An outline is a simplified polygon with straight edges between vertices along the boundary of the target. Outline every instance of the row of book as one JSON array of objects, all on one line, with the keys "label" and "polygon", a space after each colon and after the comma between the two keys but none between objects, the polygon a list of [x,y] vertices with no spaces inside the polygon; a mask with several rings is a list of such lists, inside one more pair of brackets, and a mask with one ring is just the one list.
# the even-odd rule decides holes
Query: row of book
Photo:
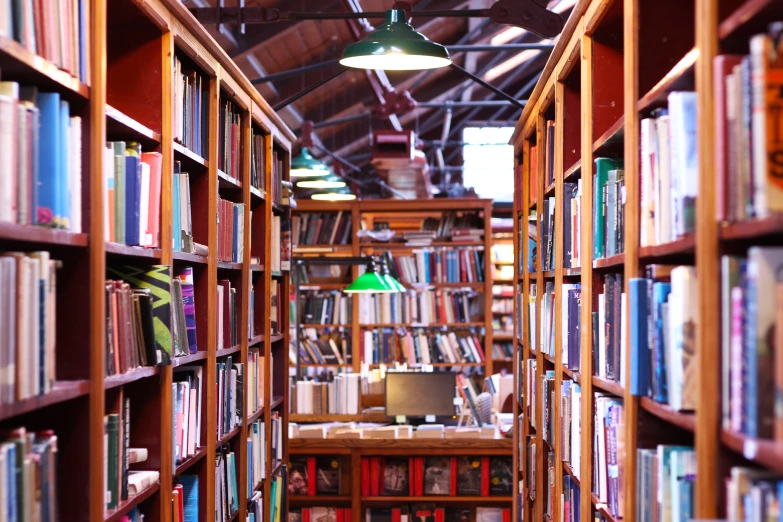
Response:
[{"label": "row of book", "polygon": [[262,518],[263,499],[256,495],[257,500],[249,504],[248,509],[250,522],[260,522],[265,519],[268,522],[281,522],[283,519],[284,506],[287,506],[287,466],[283,465],[280,470],[280,474],[274,477],[271,484],[271,488],[268,511],[268,518]]},{"label": "row of book", "polygon": [[249,349],[248,352],[247,375],[248,402],[248,414],[252,415],[264,406],[265,392],[264,388],[265,384],[265,359],[261,350]]},{"label": "row of book", "polygon": [[233,519],[233,515],[239,508],[240,497],[239,499],[237,472],[239,465],[237,462],[237,455],[227,446],[221,446],[218,450],[215,459],[215,522],[228,522]]},{"label": "row of book", "polygon": [[199,520],[199,486],[198,475],[182,475],[175,478],[175,484],[172,491],[172,522],[195,522]]},{"label": "row of book", "polygon": [[272,216],[271,239],[272,250],[271,253],[271,269],[274,274],[283,271],[289,271],[291,268],[291,258],[292,254],[291,239],[291,221],[287,216]]},{"label": "row of book", "polygon": [[426,457],[396,458],[392,457],[362,457],[361,472],[362,496],[464,496],[512,496],[513,477],[511,457],[432,456]]},{"label": "row of book", "polygon": [[580,254],[581,244],[581,178],[576,182],[563,182],[564,197],[563,220],[563,268],[576,268],[581,266],[581,258]]},{"label": "row of book", "polygon": [[[511,522],[511,512],[510,508],[488,507],[478,507],[474,509],[454,506],[440,507],[435,504],[425,503],[421,503],[390,508],[365,508],[365,522],[464,522],[468,521],[485,522]],[[346,509],[346,517],[350,514],[350,509]],[[310,522],[320,520],[316,518],[311,518]],[[304,509],[303,511],[302,522],[307,522],[304,518]],[[346,522],[350,519],[345,518]]]},{"label": "row of book", "polygon": [[251,128],[250,144],[251,146],[250,155],[250,178],[251,186],[263,192],[266,188],[265,171],[266,147],[264,134],[260,132],[254,124]]},{"label": "row of book", "polygon": [[16,40],[29,52],[36,54],[77,78],[83,83],[88,83],[90,72],[88,54],[90,48],[89,33],[89,14],[90,4],[85,0],[53,0],[44,7],[42,3],[19,0],[2,0],[0,4],[0,35]]},{"label": "row of book", "polygon": [[505,313],[509,314],[513,313],[513,299],[510,297],[507,298],[503,297],[503,298],[495,296],[492,301],[491,310],[494,313]]},{"label": "row of book", "polygon": [[363,362],[370,364],[384,364],[405,363],[411,366],[438,364],[448,364],[483,363],[485,358],[482,340],[476,332],[471,329],[464,329],[445,331],[438,329],[413,328],[409,329],[378,328],[373,330],[365,330],[360,337],[360,352],[363,356]]},{"label": "row of book", "polygon": [[289,313],[288,307],[283,307],[280,302],[280,283],[277,279],[273,279],[270,284],[270,308],[269,315],[272,335],[276,335],[281,334],[284,325],[283,318],[283,312],[284,310]]},{"label": "row of book", "polygon": [[481,211],[447,211],[442,214],[440,218],[426,218],[422,225],[422,232],[434,232],[434,238],[441,239],[450,239],[453,241],[473,241],[483,236],[485,224],[485,217]]},{"label": "row of book", "polygon": [[174,87],[173,92],[173,104],[174,110],[173,119],[174,140],[202,158],[207,158],[208,154],[209,112],[209,93],[210,79],[200,71],[191,70],[189,65],[182,62],[176,54],[173,60]]},{"label": "row of book", "polygon": [[[695,268],[690,266],[664,267],[650,266],[647,278],[635,278],[630,280],[631,315],[630,342],[631,372],[631,392],[635,395],[649,396],[658,402],[666,404],[676,410],[693,410],[696,404],[695,373],[696,312],[697,278]],[[769,387],[759,386],[767,391],[772,388],[772,379]],[[748,304],[741,301],[733,306]],[[772,288],[775,280],[772,275]]]},{"label": "row of book", "polygon": [[57,308],[57,270],[61,261],[51,259],[49,252],[41,251],[27,254],[16,252],[0,252],[0,371],[4,377],[0,381],[0,404],[9,404],[38,395],[46,394],[51,390],[55,379]]},{"label": "row of book", "polygon": [[158,471],[150,471],[130,470],[131,465],[146,462],[148,458],[148,448],[134,448],[130,446],[131,438],[130,399],[126,397],[122,403],[121,412],[107,414],[104,418],[104,472],[106,491],[106,509],[110,510],[118,508],[120,502],[140,493],[157,482],[160,475]]},{"label": "row of book", "polygon": [[352,373],[345,373],[336,375],[328,374],[332,378],[325,382],[307,381],[301,380],[296,382],[291,394],[292,413],[305,414],[358,414],[360,410],[360,398],[359,387],[361,375]]},{"label": "row of book", "polygon": [[206,256],[208,252],[207,247],[194,242],[194,237],[192,221],[190,185],[190,177],[189,173],[181,171],[181,161],[174,161],[174,165],[172,181],[172,251],[177,252],[195,253]]},{"label": "row of book", "polygon": [[581,478],[580,468],[581,450],[581,388],[579,384],[569,379],[563,379],[560,391],[561,395],[560,400],[561,430],[560,439],[562,460],[570,465],[576,478]]},{"label": "row of book", "polygon": [[227,279],[218,280],[217,293],[217,313],[215,318],[217,322],[217,350],[232,348],[239,345],[240,333],[239,309],[241,305],[237,297],[237,288],[232,286],[231,281]]},{"label": "row of book", "polygon": [[624,358],[625,332],[625,294],[623,290],[623,275],[619,273],[615,274],[610,273],[604,275],[602,286],[596,285],[598,293],[597,311],[592,312],[593,332],[594,374],[600,377],[622,383],[625,369]]},{"label": "row of book", "polygon": [[714,85],[716,176],[716,212],[718,221],[740,221],[753,218],[764,218],[783,210],[783,190],[776,176],[778,170],[773,156],[779,145],[779,138],[775,131],[775,113],[780,102],[779,92],[775,88],[782,67],[779,44],[779,22],[771,21],[768,32],[751,36],[749,43],[750,55],[719,55],[714,58]]},{"label": "row of book", "polygon": [[697,133],[696,92],[669,92],[667,107],[655,110],[651,118],[642,118],[640,136],[641,149],[640,190],[640,243],[642,247],[668,243],[695,231],[696,207],[699,175]]},{"label": "row of book", "polygon": [[556,253],[555,246],[556,241],[555,238],[556,234],[555,225],[556,198],[553,196],[544,198],[539,216],[540,222],[540,238],[536,251],[536,255],[540,257],[541,271],[551,271],[555,269],[555,257]]},{"label": "row of book", "polygon": [[352,321],[352,304],[353,300],[350,296],[338,291],[304,291],[300,293],[300,322],[303,324],[328,324],[349,325]]},{"label": "row of book", "polygon": [[4,516],[4,520],[33,520],[35,515],[40,522],[55,522],[60,519],[58,515],[57,492],[58,438],[54,431],[48,430],[29,432],[24,428],[17,428],[3,433],[0,437],[0,477],[4,477],[0,484],[0,511]]},{"label": "row of book", "polygon": [[248,427],[248,435],[246,440],[247,454],[247,499],[253,498],[253,493],[256,488],[266,477],[266,465],[267,461],[266,434],[265,423],[261,420],[251,423]]},{"label": "row of book", "polygon": [[0,170],[3,174],[0,178],[0,222],[36,225],[82,233],[82,118],[73,114],[68,101],[62,99],[59,93],[39,92],[36,87],[20,86],[17,82],[1,81],[0,86]]},{"label": "row of book", "polygon": [[162,170],[162,155],[157,152],[143,152],[140,144],[136,142],[107,142],[103,155],[104,191],[105,214],[104,218],[105,240],[125,245],[155,248],[159,246]]},{"label": "row of book", "polygon": [[621,516],[623,512],[624,496],[625,436],[625,426],[623,414],[623,404],[619,399],[600,393],[595,393],[594,398],[593,471],[593,490],[599,502],[607,506],[607,510],[615,516]]},{"label": "row of book", "polygon": [[563,520],[566,522],[579,522],[580,518],[580,485],[569,475],[565,474],[563,478],[562,507],[563,505]]},{"label": "row of book", "polygon": [[[350,522],[352,519],[352,508],[332,507],[310,507],[298,509],[294,508],[289,509],[288,518],[288,522],[315,522],[321,520],[335,522]],[[387,522],[395,522],[394,517],[390,515]]]},{"label": "row of book", "polygon": [[173,436],[172,443],[173,464],[175,469],[177,463],[181,462],[194,455],[202,447],[201,440],[201,419],[204,378],[201,365],[175,367],[171,391],[173,408],[172,429]]},{"label": "row of book", "polygon": [[[283,179],[284,171],[283,156],[277,149],[273,149],[272,155],[271,174],[271,185],[270,189],[272,200],[272,202],[279,205],[284,203],[284,199],[287,197],[284,190],[284,186],[288,189],[292,189],[292,184],[289,182]],[[290,195],[290,190],[286,193]]]},{"label": "row of book", "polygon": [[513,343],[509,341],[501,341],[497,342],[493,342],[493,346],[492,351],[494,360],[506,358],[509,359],[513,357]]},{"label": "row of book", "polygon": [[309,245],[325,245],[346,244],[350,243],[352,236],[351,212],[339,211],[335,213],[298,213],[292,217],[292,231],[294,244],[298,246]]},{"label": "row of book", "polygon": [[[659,445],[652,449],[637,449],[637,476],[636,483],[637,509],[636,520],[640,522],[656,522],[660,520],[670,520],[674,522],[684,522],[692,519],[694,508],[694,485],[696,474],[696,454],[692,447],[683,446]],[[730,517],[729,520],[753,520],[746,517]]]},{"label": "row of book", "polygon": [[242,150],[241,125],[241,117],[237,107],[231,100],[221,99],[220,102],[218,119],[219,129],[219,144],[218,169],[230,177],[239,180],[243,177],[240,172]]},{"label": "row of book", "polygon": [[331,364],[348,365],[352,364],[352,345],[350,332],[344,332],[339,329],[333,329],[317,330],[313,328],[302,328],[300,335],[300,345],[299,354],[304,364],[319,365]]},{"label": "row of book", "polygon": [[198,352],[196,329],[196,308],[193,271],[193,267],[176,267],[174,271],[174,276],[172,280],[172,291],[171,300],[174,308],[172,316],[173,349],[175,356],[182,356]]},{"label": "row of book", "polygon": [[531,427],[537,430],[537,417],[536,413],[539,402],[537,399],[539,393],[536,374],[537,370],[537,360],[529,357],[523,364],[525,391],[524,389],[525,407],[525,413],[530,422]]},{"label": "row of book", "polygon": [[550,447],[554,446],[555,426],[555,417],[554,413],[555,401],[560,399],[555,397],[555,372],[552,370],[548,370],[540,377],[542,402],[541,406],[542,410],[542,424],[541,431],[543,440],[549,443]]},{"label": "row of book", "polygon": [[381,261],[386,263],[392,276],[402,283],[412,284],[423,283],[437,283],[484,282],[484,254],[483,247],[464,247],[456,249],[439,248],[414,250],[411,255],[393,255],[391,251],[385,251],[381,256]]},{"label": "row of book", "polygon": [[234,362],[232,355],[217,363],[217,399],[216,403],[217,413],[217,440],[219,440],[242,423],[243,419],[243,401],[244,365],[240,362]]},{"label": "row of book", "polygon": [[726,504],[727,520],[773,520],[780,517],[780,507],[783,500],[783,477],[779,474],[766,470],[744,467],[733,467],[730,471],[730,475],[726,482]]},{"label": "row of book", "polygon": [[622,160],[601,157],[594,159],[595,167],[595,172],[593,179],[593,259],[599,259],[616,255],[624,252],[624,211],[626,198],[625,191],[625,181]]},{"label": "row of book", "polygon": [[245,234],[244,225],[245,221],[244,219],[245,205],[242,203],[235,203],[231,201],[223,199],[218,196],[218,223],[217,256],[218,261],[238,263],[244,262],[244,240]]},{"label": "row of book", "polygon": [[404,293],[359,294],[359,324],[412,324],[427,325],[433,323],[444,324],[467,323],[483,315],[483,293],[459,289],[426,289],[417,291],[412,290]]}]

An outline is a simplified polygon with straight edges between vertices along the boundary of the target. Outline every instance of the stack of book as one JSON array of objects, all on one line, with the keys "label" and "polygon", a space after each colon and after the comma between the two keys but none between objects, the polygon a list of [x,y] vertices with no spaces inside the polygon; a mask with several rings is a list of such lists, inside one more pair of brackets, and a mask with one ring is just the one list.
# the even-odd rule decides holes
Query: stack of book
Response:
[{"label": "stack of book", "polygon": [[172,281],[173,329],[172,327],[174,356],[182,356],[198,352],[196,329],[196,308],[194,286],[193,267],[174,268],[174,276]]},{"label": "stack of book", "polygon": [[598,302],[597,311],[592,312],[593,330],[593,346],[595,374],[600,377],[622,383],[623,379],[625,366],[624,361],[624,325],[626,320],[625,313],[625,294],[623,290],[623,274],[605,274],[602,286],[595,285],[598,292]]},{"label": "stack of book", "polygon": [[242,152],[241,121],[241,116],[236,105],[229,100],[221,99],[220,104],[218,120],[219,124],[219,142],[218,169],[230,177],[238,180],[242,178],[240,170]]},{"label": "stack of book", "polygon": [[351,213],[342,211],[328,213],[303,213],[294,215],[292,220],[293,243],[298,246],[307,245],[324,245],[347,244],[351,241],[352,233]]},{"label": "stack of book", "polygon": [[614,159],[600,157],[595,159],[595,173],[593,177],[593,256],[595,260],[619,254],[624,251],[624,220],[625,192],[625,181],[622,161]]},{"label": "stack of book", "polygon": [[555,235],[556,233],[555,228],[556,198],[552,196],[544,199],[541,211],[541,221],[540,225],[541,233],[541,237],[538,246],[541,258],[541,267],[542,271],[551,271],[555,269]]},{"label": "stack of book", "polygon": [[493,359],[497,359],[512,358],[514,354],[513,349],[513,343],[509,341],[504,341],[500,342],[496,341],[497,342],[493,342]]},{"label": "stack of book", "polygon": [[228,522],[233,519],[233,515],[239,508],[239,502],[237,472],[238,464],[236,461],[236,454],[227,447],[220,447],[216,456],[215,504],[215,518],[216,522]]},{"label": "stack of book", "polygon": [[265,175],[265,158],[266,150],[264,134],[260,132],[254,124],[250,129],[251,134],[250,141],[251,148],[250,167],[250,178],[251,186],[263,192],[266,188]]},{"label": "stack of book", "polygon": [[526,414],[530,421],[530,425],[535,429],[537,425],[536,422],[536,406],[539,404],[537,400],[538,392],[538,388],[536,382],[537,360],[533,359],[527,359],[525,362],[525,378],[524,380],[526,389],[524,395],[526,403]]},{"label": "stack of book", "polygon": [[292,405],[296,414],[358,414],[360,410],[360,395],[359,390],[360,374],[346,373],[335,375],[329,382],[303,381],[298,381],[292,389]]},{"label": "stack of book", "polygon": [[218,261],[238,263],[244,262],[244,237],[245,233],[244,226],[244,219],[245,205],[242,203],[234,203],[228,200],[224,200],[218,196],[218,232],[217,255]]},{"label": "stack of book", "polygon": [[199,520],[199,488],[198,475],[181,475],[176,478],[176,483],[172,492],[173,505],[172,522],[190,522],[194,520]]},{"label": "stack of book", "polygon": [[436,329],[415,328],[394,330],[390,328],[379,328],[374,330],[366,330],[362,332],[360,349],[365,363],[372,364],[392,364],[397,362],[415,366],[434,364],[448,364],[483,363],[485,359],[482,339],[472,330],[456,330],[447,332]]},{"label": "stack of book", "polygon": [[218,280],[217,295],[217,309],[216,318],[217,324],[218,350],[232,348],[239,344],[239,308],[240,304],[237,300],[237,289],[233,287],[228,279]]},{"label": "stack of book", "polygon": [[572,479],[570,475],[565,475],[563,478],[563,494],[562,492],[563,520],[566,522],[579,522],[580,518],[580,489],[576,481]]},{"label": "stack of book", "polygon": [[336,364],[349,366],[352,362],[352,346],[350,333],[341,329],[325,329],[303,328],[301,334],[300,348],[299,352],[303,363],[315,365],[329,365]]},{"label": "stack of book", "polygon": [[492,302],[492,312],[496,313],[513,314],[513,299],[509,298],[499,298],[495,296]]},{"label": "stack of book", "polygon": [[248,387],[248,411],[251,415],[264,406],[264,399],[265,395],[264,384],[264,378],[265,360],[262,354],[255,350],[251,349],[248,352],[247,377]]},{"label": "stack of book", "polygon": [[641,194],[640,211],[640,243],[642,247],[668,243],[695,231],[696,198],[698,193],[698,176],[696,92],[671,92],[668,97],[668,107],[656,110],[651,118],[641,119],[641,152],[640,189]]},{"label": "stack of book", "polygon": [[[536,322],[537,308],[537,296],[536,298],[537,287],[537,283],[531,283],[529,293],[529,301],[527,304],[527,322],[526,327],[528,335],[527,341],[529,346],[534,349],[538,346]],[[523,329],[520,327],[519,331],[521,336]],[[520,315],[522,314],[520,306],[518,309]],[[522,325],[522,320],[520,316],[519,324]]]},{"label": "stack of book", "polygon": [[562,459],[570,465],[576,477],[580,478],[581,440],[581,387],[575,382],[568,379],[564,379],[561,384],[561,401],[560,405],[561,421],[561,434],[560,438]]},{"label": "stack of book", "polygon": [[198,253],[205,256],[208,253],[206,247],[194,243],[193,234],[189,173],[185,172],[181,172],[181,163],[175,160],[172,183],[172,249],[176,252]]},{"label": "stack of book", "polygon": [[593,446],[595,450],[593,454],[593,491],[600,503],[606,504],[608,511],[618,517],[623,513],[624,495],[623,485],[625,457],[625,427],[623,415],[623,406],[621,400],[599,393],[595,393],[595,400]]},{"label": "stack of book", "polygon": [[80,116],[71,116],[70,104],[61,98],[59,93],[38,92],[36,87],[21,87],[17,82],[3,81],[0,85],[0,170],[3,174],[0,178],[0,222],[36,225],[82,233],[82,124]]},{"label": "stack of book", "polygon": [[283,271],[289,271],[291,268],[291,257],[292,253],[291,242],[291,220],[286,216],[273,216],[271,229],[272,235],[271,239],[272,243],[271,270],[275,273]]},{"label": "stack of book", "polygon": [[[319,520],[327,520],[337,522],[350,522],[352,519],[352,508],[324,507],[312,507],[299,510],[289,510],[289,519],[298,516],[301,522],[315,522]],[[393,516],[387,520],[394,522]],[[403,522],[401,517],[399,522]]]},{"label": "stack of book", "polygon": [[42,251],[28,254],[16,252],[7,252],[0,254],[0,371],[4,377],[0,381],[0,404],[9,404],[51,391],[55,379],[57,308],[57,281],[56,272],[60,262],[50,258],[49,252]]},{"label": "stack of book", "polygon": [[175,55],[173,67],[174,71],[173,108],[174,106],[173,122],[174,140],[202,158],[206,158],[208,154],[209,89],[210,79],[200,71],[191,70],[181,62],[179,57]]},{"label": "stack of book", "polygon": [[174,415],[172,423],[173,433],[172,447],[174,463],[181,462],[195,454],[201,446],[201,423],[203,380],[202,366],[178,366],[174,372],[171,392]]},{"label": "stack of book", "polygon": [[336,291],[302,291],[300,299],[302,298],[300,315],[302,324],[330,324],[349,325],[352,320],[352,298],[347,295],[335,290]]},{"label": "stack of book", "polygon": [[217,363],[217,439],[220,439],[241,424],[243,415],[243,395],[244,365],[238,362],[234,364],[232,356],[227,356],[225,360]]},{"label": "stack of book", "polygon": [[[697,281],[695,268],[691,266],[662,267],[651,265],[647,278],[636,278],[631,280],[631,360],[632,394],[647,396],[676,410],[694,410],[696,402],[694,347],[696,340]],[[731,303],[732,311],[739,307],[740,314],[751,301],[743,301],[741,290],[728,289],[729,294],[734,294],[736,302]],[[738,320],[741,327],[737,330],[736,316],[731,316],[726,308],[729,304],[724,301],[724,317],[731,321],[736,320],[731,332],[740,331],[737,341],[742,346],[742,319]],[[743,355],[741,347],[738,353],[740,366],[752,361],[742,359]],[[749,355],[756,353],[754,340]],[[737,276],[736,271],[733,275],[725,274],[730,279]],[[774,315],[774,309],[770,308],[767,312]],[[745,382],[745,376],[740,376],[740,382]],[[772,276],[772,288],[776,285]],[[669,283],[660,279],[670,279]],[[724,366],[724,371],[728,371],[728,366]],[[751,368],[745,367],[743,373]],[[724,352],[724,357],[730,356]],[[772,364],[768,361],[762,364]]]},{"label": "stack of book", "polygon": [[280,154],[277,149],[273,149],[272,155],[271,174],[271,185],[270,190],[273,204],[282,204],[283,194],[283,177],[284,171],[283,158]]},{"label": "stack of book", "polygon": [[[637,449],[637,521],[642,522],[654,522],[658,520],[684,521],[692,519],[694,508],[694,484],[696,476],[696,454],[692,447],[659,445],[653,449]],[[747,517],[732,517],[728,520],[753,520]]]},{"label": "stack of book", "polygon": [[57,468],[58,438],[54,431],[48,430],[36,432],[28,432],[24,427],[5,431],[0,438],[0,475],[3,479],[0,483],[0,511],[4,516],[4,520],[32,520],[35,515],[40,522],[54,522],[58,521]]},{"label": "stack of book", "polygon": [[581,178],[576,183],[566,182],[563,183],[564,196],[563,237],[564,252],[563,257],[563,268],[576,268],[581,266],[581,257],[580,253],[581,243]]},{"label": "stack of book", "polygon": [[170,364],[172,349],[171,336],[155,335],[162,328],[171,330],[171,308],[163,303],[170,302],[171,290],[171,268],[167,265],[152,265],[145,267],[123,266],[114,266],[107,268],[107,274],[115,278],[106,281],[105,291],[106,305],[106,375],[121,374],[139,366]]},{"label": "stack of book", "polygon": [[148,457],[148,448],[130,448],[131,439],[130,398],[124,398],[121,412],[109,414],[104,417],[104,442],[106,446],[104,450],[104,472],[106,487],[106,509],[111,510],[117,508],[120,502],[136,495],[155,484],[158,480],[160,475],[159,471],[133,471],[129,470],[129,465],[145,462]]},{"label": "stack of book", "polygon": [[484,282],[484,254],[483,247],[466,247],[457,249],[438,248],[415,250],[410,256],[400,255],[395,256],[389,251],[384,252],[381,257],[389,268],[391,275],[401,282],[410,284],[423,283],[441,283]]},{"label": "stack of book", "polygon": [[247,490],[247,498],[251,498],[255,489],[266,476],[266,468],[267,456],[265,423],[262,421],[257,421],[248,425],[247,450],[248,479]]},{"label": "stack of book", "polygon": [[105,240],[125,245],[155,248],[159,247],[162,155],[157,152],[142,152],[140,143],[119,141],[107,143],[103,154],[104,188],[104,230]]},{"label": "stack of book", "polygon": [[453,239],[468,236],[469,240],[474,241],[483,236],[485,224],[485,218],[481,212],[448,211],[443,213],[440,219],[434,218],[426,218],[422,227],[422,231],[431,231],[435,232],[435,237],[439,239]]},{"label": "stack of book", "polygon": [[773,520],[779,516],[781,501],[783,497],[783,477],[778,473],[746,467],[733,467],[730,471],[730,476],[726,483],[726,506],[727,520]]},{"label": "stack of book", "polygon": [[479,315],[480,309],[483,305],[483,295],[469,290],[445,289],[425,289],[394,294],[387,293],[381,294],[359,294],[360,324],[406,324],[415,323],[421,325],[427,325],[433,323],[444,324],[467,323]]}]

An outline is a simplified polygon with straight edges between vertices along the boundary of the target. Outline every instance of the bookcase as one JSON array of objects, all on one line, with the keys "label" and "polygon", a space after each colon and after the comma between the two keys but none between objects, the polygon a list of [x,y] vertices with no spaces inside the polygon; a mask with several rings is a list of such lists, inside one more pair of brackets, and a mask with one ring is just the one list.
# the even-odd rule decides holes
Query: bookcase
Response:
[{"label": "bookcase", "polygon": [[[290,260],[273,252],[272,244],[287,246],[286,224],[291,210],[283,201],[280,182],[288,179],[293,134],[220,47],[178,0],[85,0],[80,3],[83,75],[73,76],[6,34],[0,35],[0,80],[59,94],[70,106],[70,116],[81,117],[80,227],[66,230],[0,221],[0,251],[47,251],[59,264],[54,300],[57,310],[53,332],[56,348],[51,389],[0,405],[0,427],[4,434],[22,426],[29,431],[52,430],[57,438],[57,509],[60,520],[119,521],[136,508],[149,521],[171,521],[175,486],[182,475],[198,476],[198,521],[216,518],[216,457],[223,449],[234,453],[237,500],[224,520],[246,520],[249,498],[257,491],[263,492],[264,519],[269,520],[274,481],[286,472],[287,449],[288,316],[284,313],[290,289]],[[190,267],[195,332],[190,352],[164,354],[164,364],[141,366],[108,375],[106,282],[123,266],[142,272],[163,266],[166,311],[174,299],[171,276]],[[148,194],[153,203],[159,198],[159,214],[147,222],[155,246],[146,247],[121,244],[106,224],[122,211],[106,196],[106,142],[138,142],[143,152],[160,154],[159,194]],[[129,446],[147,449],[147,460],[138,468],[158,472],[160,477],[110,510],[106,505],[104,416],[123,413],[128,398],[130,403]],[[196,372],[204,384],[199,401],[200,443],[188,457],[177,460],[173,432],[178,426],[172,388],[185,372]],[[218,438],[218,365],[229,360],[248,369],[250,359],[262,370],[254,377],[259,391],[239,377],[235,427]],[[266,478],[249,485],[248,457],[251,424],[262,420]],[[184,92],[178,82],[183,69],[194,72],[198,105],[185,117],[180,111]],[[155,339],[169,346],[186,340],[174,331],[174,316],[171,323],[155,322]],[[175,188],[187,189],[190,220],[180,223]],[[235,297],[230,311],[217,301],[224,284]],[[221,200],[233,203],[231,227],[219,206]],[[230,323],[232,337],[219,325],[221,311]],[[277,520],[286,519],[286,505],[277,506]],[[189,174],[184,185],[175,187],[180,172]]]},{"label": "bookcase", "polygon": [[[484,362],[438,363],[433,365],[448,367],[457,366],[472,370],[480,369],[485,377],[509,364],[492,360],[493,337],[492,324],[492,267],[488,262],[491,243],[491,201],[479,199],[435,199],[424,202],[420,200],[359,200],[352,202],[320,202],[307,200],[299,201],[293,216],[303,217],[318,215],[320,219],[334,219],[323,226],[335,227],[334,233],[322,235],[336,238],[333,244],[324,244],[316,237],[297,243],[297,224],[293,226],[293,251],[295,256],[381,256],[388,252],[395,256],[412,256],[417,251],[467,248],[483,251],[484,259],[481,280],[472,282],[444,282],[411,285],[406,283],[406,287],[423,286],[436,291],[451,291],[467,289],[479,299],[480,314],[469,322],[454,322],[448,325],[429,320],[428,324],[404,323],[388,324],[362,320],[360,316],[360,296],[351,297],[351,315],[346,324],[308,324],[303,318],[301,327],[317,332],[341,330],[340,335],[350,337],[353,355],[350,363],[336,364],[308,363],[319,370],[338,372],[348,368],[357,375],[366,361],[369,369],[378,368],[379,364],[364,360],[360,353],[363,330],[382,328],[395,329],[405,327],[458,327],[483,331]],[[398,240],[403,231],[419,231],[426,218],[441,218],[444,214],[457,213],[480,213],[483,217],[483,236],[460,242],[437,238],[430,245],[412,246]],[[355,267],[332,277],[311,278],[300,286],[301,300],[307,292],[336,292],[347,286],[359,273],[359,268]],[[297,422],[323,422],[329,420],[346,420],[382,421],[387,420],[382,411],[361,415],[304,415],[292,414],[291,419]],[[382,222],[398,232],[397,240],[386,243],[357,237],[357,232],[362,229],[372,230],[376,222]],[[383,406],[384,400],[382,392],[362,395],[359,412],[363,408]],[[320,230],[322,225],[308,224]],[[346,225],[351,227],[350,234],[345,230]],[[310,366],[303,364],[305,372]]]},{"label": "bookcase", "polygon": [[510,371],[513,371],[514,338],[513,333],[513,304],[514,300],[513,277],[508,276],[513,273],[513,236],[510,230],[493,228],[491,257],[493,292],[492,308],[493,322],[493,348],[492,353],[493,361],[496,366],[495,373],[504,367]]},{"label": "bookcase", "polygon": [[[747,301],[733,301],[737,313],[730,312],[731,262],[744,261],[766,267],[754,247],[779,247],[781,232],[774,185],[764,182],[773,167],[751,171],[762,188],[741,202],[751,201],[749,213],[730,214],[727,209],[742,186],[743,166],[735,171],[733,154],[747,154],[740,145],[730,153],[729,106],[733,99],[726,91],[726,54],[753,55],[751,38],[783,15],[780,2],[761,0],[661,2],[643,0],[578,1],[511,138],[516,153],[515,233],[517,306],[515,330],[518,439],[514,449],[520,484],[515,520],[558,520],[577,509],[581,520],[645,520],[645,510],[657,502],[647,477],[657,455],[677,453],[679,506],[695,519],[737,518],[736,507],[762,481],[753,469],[781,473],[780,439],[755,436],[744,424],[737,430],[729,421],[731,403],[741,413],[756,406],[761,421],[776,418],[771,407],[736,396],[730,385],[732,367],[742,367],[744,357],[761,361],[765,347],[778,365],[780,342],[744,340],[728,323],[738,317],[757,317]],[[688,328],[682,340],[686,348],[662,365],[641,350],[658,346],[647,338],[647,319],[658,313],[639,285],[654,292],[668,283],[687,291],[668,302],[678,322]],[[594,487],[602,472],[595,445],[609,442],[603,437],[612,437],[618,474],[613,493],[603,500]],[[579,291],[578,370],[563,364],[569,335],[564,313],[573,289]],[[577,183],[579,239],[579,265],[568,267],[563,256],[578,246],[569,243],[565,215],[571,183]],[[766,101],[747,96],[740,101],[760,116],[762,129],[779,99],[768,86]],[[669,370],[673,360],[682,365],[668,384],[670,396],[661,400],[657,371]],[[753,388],[756,397],[779,395],[779,382],[770,377]],[[752,88],[774,85],[775,65],[754,77],[766,83]],[[739,360],[729,358],[730,335],[740,336]],[[692,153],[668,164],[654,162],[681,152],[686,145]],[[576,437],[565,440],[575,415],[581,416]],[[669,175],[668,199],[655,199]],[[748,481],[746,490],[730,489],[739,479]],[[577,498],[565,491],[569,483],[581,490]],[[550,249],[554,266],[542,265]],[[751,380],[773,371],[756,369]],[[552,325],[546,326],[542,311],[551,314]],[[615,357],[612,372],[603,356]],[[607,207],[606,221],[595,220]],[[651,337],[657,339],[657,323],[653,323]],[[615,183],[615,189],[595,189]],[[537,250],[531,267],[531,247]]]}]

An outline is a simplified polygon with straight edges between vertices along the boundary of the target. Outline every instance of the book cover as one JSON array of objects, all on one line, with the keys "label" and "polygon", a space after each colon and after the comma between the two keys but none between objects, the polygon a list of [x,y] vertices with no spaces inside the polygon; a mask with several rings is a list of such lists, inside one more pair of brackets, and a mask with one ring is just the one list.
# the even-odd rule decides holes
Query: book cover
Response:
[{"label": "book cover", "polygon": [[482,493],[482,459],[479,457],[461,456],[457,458],[457,495],[480,496]]},{"label": "book cover", "polygon": [[316,494],[323,495],[339,495],[340,489],[340,458],[315,458],[316,465],[315,474]]},{"label": "book cover", "polygon": [[491,457],[489,460],[489,495],[508,496],[513,495],[513,466],[511,457]]},{"label": "book cover", "polygon": [[406,496],[410,495],[410,477],[409,460],[406,458],[394,458],[388,457],[384,459],[383,468],[383,475],[379,478],[383,481],[381,491],[381,495],[394,496]]},{"label": "book cover", "polygon": [[423,495],[449,495],[450,491],[451,473],[450,458],[446,457],[424,457],[424,472]]},{"label": "book cover", "polygon": [[197,345],[196,324],[196,310],[193,271],[193,267],[184,267],[182,268],[175,268],[174,274],[181,282],[182,301],[184,310],[185,324],[187,335],[187,342],[190,354],[198,351]]},{"label": "book cover", "polygon": [[288,478],[288,492],[292,495],[309,495],[308,484],[308,457],[291,457],[290,462],[291,465]]}]

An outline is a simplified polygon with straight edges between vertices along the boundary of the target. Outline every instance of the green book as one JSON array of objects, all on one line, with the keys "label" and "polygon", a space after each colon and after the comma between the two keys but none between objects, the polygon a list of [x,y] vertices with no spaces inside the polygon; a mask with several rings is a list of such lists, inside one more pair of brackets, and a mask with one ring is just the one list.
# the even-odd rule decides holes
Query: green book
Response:
[{"label": "green book", "polygon": [[604,192],[604,188],[607,184],[609,171],[622,168],[622,161],[600,157],[595,159],[595,175],[593,181],[593,223],[594,259],[598,259],[606,257],[605,244],[606,222]]},{"label": "green book", "polygon": [[109,414],[107,423],[108,445],[108,463],[107,467],[108,483],[108,494],[107,505],[108,509],[116,509],[118,505],[119,501],[120,486],[118,466],[120,457],[119,450],[119,414]]},{"label": "green book", "polygon": [[121,244],[125,244],[125,196],[126,182],[125,165],[126,145],[124,141],[112,142],[114,149],[114,184],[115,188],[114,193],[115,205],[114,203],[115,215],[114,229],[115,242]]},{"label": "green book", "polygon": [[230,468],[231,478],[232,476],[231,485],[231,513],[233,514],[238,508],[237,476],[235,458],[235,454],[230,452],[229,456]]}]

